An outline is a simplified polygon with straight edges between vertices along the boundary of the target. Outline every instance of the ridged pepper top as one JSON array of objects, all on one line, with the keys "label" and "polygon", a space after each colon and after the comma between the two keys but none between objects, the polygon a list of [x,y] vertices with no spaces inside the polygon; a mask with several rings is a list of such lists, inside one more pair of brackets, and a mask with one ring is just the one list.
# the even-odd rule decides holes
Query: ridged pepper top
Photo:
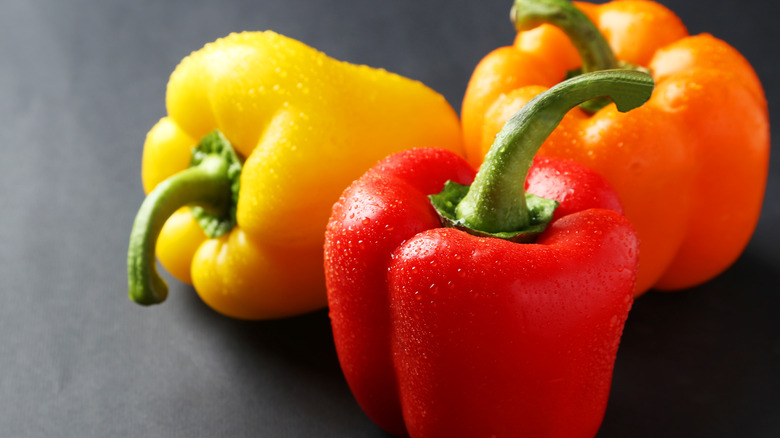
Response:
[{"label": "ridged pepper top", "polygon": [[218,128],[246,159],[237,214],[240,226],[251,233],[280,241],[292,240],[309,243],[323,231],[332,204],[344,187],[380,158],[399,150],[412,147],[440,147],[460,151],[457,116],[442,96],[419,82],[379,69],[338,61],[298,41],[269,31],[232,34],[207,45],[183,60],[170,77],[166,99],[169,116],[191,137],[197,139]]}]

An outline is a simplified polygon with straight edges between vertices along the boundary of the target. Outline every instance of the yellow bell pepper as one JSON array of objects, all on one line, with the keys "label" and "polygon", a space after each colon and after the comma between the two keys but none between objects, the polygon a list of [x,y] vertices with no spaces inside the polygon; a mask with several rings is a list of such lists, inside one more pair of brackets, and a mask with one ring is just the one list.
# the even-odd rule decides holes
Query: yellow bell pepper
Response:
[{"label": "yellow bell pepper", "polygon": [[166,100],[168,113],[148,133],[143,151],[142,178],[147,197],[138,212],[131,235],[128,256],[129,297],[145,305],[164,301],[168,288],[155,269],[155,254],[170,274],[182,282],[192,283],[203,300],[216,311],[235,318],[254,319],[284,318],[326,306],[322,251],[327,221],[332,207],[345,187],[381,158],[398,151],[414,147],[439,147],[462,153],[458,115],[441,95],[420,83],[386,71],[337,61],[302,43],[271,32],[247,32],[228,36],[209,44],[184,59],[169,78]]}]

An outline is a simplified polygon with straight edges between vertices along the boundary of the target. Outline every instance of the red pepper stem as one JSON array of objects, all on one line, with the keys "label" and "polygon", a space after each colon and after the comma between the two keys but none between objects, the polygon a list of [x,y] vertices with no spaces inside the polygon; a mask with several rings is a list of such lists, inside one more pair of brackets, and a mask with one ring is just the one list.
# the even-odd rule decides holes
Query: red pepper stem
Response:
[{"label": "red pepper stem", "polygon": [[629,111],[641,105],[649,99],[654,85],[652,77],[646,73],[633,70],[607,70],[580,75],[560,83],[535,97],[507,121],[497,136],[467,194],[456,207],[456,217],[470,228],[489,233],[512,232],[526,228],[531,221],[525,198],[524,183],[536,152],[560,122],[568,111],[585,101],[600,97],[609,97],[621,112]]},{"label": "red pepper stem", "polygon": [[588,72],[618,68],[618,63],[612,50],[604,37],[598,29],[585,14],[575,7],[567,0],[515,0],[510,15],[518,31],[530,30],[542,24],[551,24],[562,30],[569,38],[577,50],[582,60],[582,72]]},{"label": "red pepper stem", "polygon": [[166,220],[179,208],[189,205],[198,205],[212,211],[226,212],[230,207],[232,181],[228,174],[228,162],[218,154],[204,158],[198,165],[179,172],[161,183],[146,197],[137,214],[131,233],[128,254],[128,285],[130,298],[137,303],[147,305],[160,303],[166,299],[168,288],[165,282],[157,272],[155,252],[157,239]]}]

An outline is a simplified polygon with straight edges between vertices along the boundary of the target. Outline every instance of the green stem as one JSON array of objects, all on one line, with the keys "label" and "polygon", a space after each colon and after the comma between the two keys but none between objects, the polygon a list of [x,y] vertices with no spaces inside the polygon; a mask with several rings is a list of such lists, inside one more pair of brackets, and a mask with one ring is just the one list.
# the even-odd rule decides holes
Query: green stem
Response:
[{"label": "green stem", "polygon": [[515,0],[511,13],[511,17],[518,31],[528,30],[545,23],[554,25],[562,30],[569,38],[577,50],[582,60],[582,73],[618,68],[618,62],[607,41],[586,15],[576,8],[567,0]]},{"label": "green stem", "polygon": [[180,208],[189,205],[198,207],[194,214],[208,236],[215,237],[228,231],[235,225],[235,201],[237,197],[241,163],[225,138],[216,131],[205,137],[193,151],[193,161],[192,166],[163,181],[146,197],[136,216],[129,239],[128,260],[128,287],[131,300],[144,305],[160,303],[166,299],[168,287],[157,271],[155,251],[158,236],[167,219]]},{"label": "green stem", "polygon": [[608,97],[614,101],[619,111],[624,112],[640,106],[649,99],[653,89],[653,78],[644,72],[628,70],[611,70],[583,74],[562,82],[538,95],[508,120],[496,138],[468,192],[455,209],[456,219],[468,227],[483,232],[491,233],[512,232],[529,227],[530,217],[525,197],[524,182],[536,152],[568,111],[583,102],[600,97]]}]

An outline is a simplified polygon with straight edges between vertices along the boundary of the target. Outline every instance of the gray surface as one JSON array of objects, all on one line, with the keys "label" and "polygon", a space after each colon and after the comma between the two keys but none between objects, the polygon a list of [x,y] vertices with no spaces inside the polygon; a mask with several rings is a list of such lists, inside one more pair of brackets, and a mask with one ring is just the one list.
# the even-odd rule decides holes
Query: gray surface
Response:
[{"label": "gray surface", "polygon": [[[164,112],[164,91],[168,76],[182,56],[231,31],[271,29],[306,42],[337,58],[382,67],[421,80],[443,93],[457,109],[472,68],[487,51],[510,42],[513,32],[507,18],[510,1],[241,1],[0,0],[0,206],[0,437],[45,437],[386,436],[360,412],[340,374],[325,311],[283,321],[250,323],[224,319],[204,306],[189,287],[174,282],[166,304],[145,310],[125,298],[125,254],[129,229],[143,196],[140,180],[141,145],[146,132]],[[639,300],[632,311],[618,358],[611,400],[600,437],[780,437],[780,324],[777,319],[780,254],[778,165],[774,157],[763,217],[747,252],[730,271],[704,286],[679,294],[652,293]],[[770,23],[779,15],[773,2],[749,0],[708,2],[706,11],[696,11],[697,2],[668,1],[694,33],[709,31],[735,45],[754,64],[765,85],[772,110],[777,106],[780,69],[774,46],[780,36]]]}]

